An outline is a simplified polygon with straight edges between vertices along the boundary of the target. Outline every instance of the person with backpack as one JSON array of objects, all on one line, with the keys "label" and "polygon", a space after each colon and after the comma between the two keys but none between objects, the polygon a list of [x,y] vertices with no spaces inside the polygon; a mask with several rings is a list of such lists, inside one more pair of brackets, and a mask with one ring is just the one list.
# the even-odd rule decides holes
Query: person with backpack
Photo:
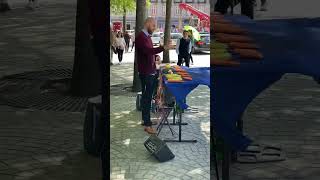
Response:
[{"label": "person with backpack", "polygon": [[183,33],[183,37],[177,41],[176,48],[176,52],[178,56],[178,61],[177,65],[181,66],[183,63],[183,59],[187,67],[189,67],[190,59],[190,54],[192,49],[192,45],[191,41],[189,37],[189,32],[186,30],[184,30]]}]

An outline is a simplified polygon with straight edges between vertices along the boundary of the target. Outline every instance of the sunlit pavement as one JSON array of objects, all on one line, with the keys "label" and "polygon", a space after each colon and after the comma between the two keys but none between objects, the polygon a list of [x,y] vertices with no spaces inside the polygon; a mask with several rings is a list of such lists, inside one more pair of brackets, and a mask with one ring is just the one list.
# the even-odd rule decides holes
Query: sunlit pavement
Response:
[{"label": "sunlit pavement", "polygon": [[[210,53],[209,51],[206,51],[195,54],[192,54],[194,64],[190,64],[190,67],[210,67]],[[134,61],[134,50],[131,52],[130,50],[128,53],[124,53],[124,55],[122,63],[133,63]],[[175,50],[170,50],[170,61],[173,63],[177,63],[178,59],[178,57]],[[117,65],[119,61],[118,60],[117,54],[113,54],[113,62],[116,66]],[[161,59],[163,59],[163,53],[158,54],[160,55]]]},{"label": "sunlit pavement", "polygon": [[[110,96],[111,102],[110,106],[111,114],[110,122],[111,126],[111,180],[127,179],[138,180],[142,179],[149,180],[172,180],[176,179],[209,180],[209,161],[210,157],[209,150],[210,127],[209,118],[209,100],[210,92],[208,87],[204,86],[200,86],[190,94],[187,99],[187,103],[193,107],[198,108],[199,112],[194,114],[186,112],[183,116],[183,121],[190,124],[182,127],[182,139],[197,139],[198,143],[168,143],[169,147],[176,156],[173,160],[163,163],[157,162],[153,156],[151,156],[144,146],[143,143],[148,136],[143,130],[143,126],[140,125],[141,121],[141,112],[136,111],[135,104],[135,93],[122,90],[132,85],[133,63],[126,63],[124,64],[111,66],[111,92]],[[159,138],[172,138],[168,127],[164,127]],[[178,132],[177,126],[173,129]]]}]

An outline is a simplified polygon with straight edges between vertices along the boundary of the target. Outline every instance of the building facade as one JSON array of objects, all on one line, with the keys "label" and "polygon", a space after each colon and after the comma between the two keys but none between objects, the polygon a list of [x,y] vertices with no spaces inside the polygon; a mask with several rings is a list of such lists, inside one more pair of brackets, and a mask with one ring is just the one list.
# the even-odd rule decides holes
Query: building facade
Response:
[{"label": "building facade", "polygon": [[[179,21],[180,13],[182,13],[181,18],[182,16],[183,23],[187,23],[189,21],[190,17],[190,13],[189,13],[183,10],[181,12],[179,8],[179,3],[187,3],[194,7],[195,8],[207,14],[210,14],[210,5],[209,0],[172,0],[173,3],[172,8],[171,14],[172,18],[171,24],[176,26],[177,28],[179,24]],[[166,7],[166,0],[150,0],[151,4],[146,13],[148,17],[149,16],[155,17],[155,18],[157,22],[157,27],[160,29],[164,29],[165,25]],[[129,12],[127,15],[126,22],[126,26],[128,30],[136,28],[135,27],[135,23],[136,19],[135,12]],[[122,22],[123,18],[123,17],[118,15],[116,16],[112,15],[111,18],[111,22],[119,21]]]}]

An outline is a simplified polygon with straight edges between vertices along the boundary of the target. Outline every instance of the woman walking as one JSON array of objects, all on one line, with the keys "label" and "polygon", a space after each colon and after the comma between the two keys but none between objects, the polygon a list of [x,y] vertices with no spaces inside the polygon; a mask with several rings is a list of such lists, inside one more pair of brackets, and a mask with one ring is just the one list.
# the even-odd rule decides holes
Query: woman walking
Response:
[{"label": "woman walking", "polygon": [[135,45],[135,31],[131,36],[132,45],[131,49],[131,53]]},{"label": "woman walking", "polygon": [[118,64],[120,65],[122,61],[123,57],[123,55],[125,48],[126,44],[122,33],[119,32],[117,35],[116,42],[116,48],[118,56],[119,63]]}]

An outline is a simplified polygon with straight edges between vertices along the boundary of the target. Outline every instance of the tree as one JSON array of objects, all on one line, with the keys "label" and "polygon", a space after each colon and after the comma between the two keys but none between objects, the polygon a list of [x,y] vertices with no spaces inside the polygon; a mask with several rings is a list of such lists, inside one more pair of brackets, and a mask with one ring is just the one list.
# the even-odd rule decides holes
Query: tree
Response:
[{"label": "tree", "polygon": [[[137,0],[136,3],[136,20],[135,33],[135,37],[137,37],[138,33],[143,29],[144,23],[144,21],[146,17],[146,13],[147,1],[145,0]],[[133,86],[132,90],[135,92],[139,92],[141,89],[141,84],[138,73],[137,57],[137,53],[135,51],[134,66],[134,73]]]},{"label": "tree", "polygon": [[99,61],[97,57],[94,52],[93,46],[93,42],[91,41],[90,34],[89,22],[90,12],[88,6],[88,0],[77,0],[76,26],[75,46],[75,50],[73,70],[72,78],[71,83],[71,94],[75,96],[95,96],[100,94],[101,84],[101,74],[99,66]]},{"label": "tree", "polygon": [[[171,36],[170,38],[171,30],[170,32],[171,28],[171,12],[172,4],[172,0],[167,0],[166,3],[166,17],[165,26],[164,41],[164,45],[168,46],[170,42]],[[163,53],[163,63],[170,63],[170,59],[169,50],[165,50]]]},{"label": "tree", "polygon": [[136,8],[136,4],[135,0],[111,0],[110,2],[111,10],[113,14],[121,14],[123,17],[123,31],[125,31],[127,27],[126,26],[126,16],[128,12],[133,12]]},{"label": "tree", "polygon": [[7,0],[0,0],[0,12],[5,12],[11,10],[10,6],[9,5]]}]

